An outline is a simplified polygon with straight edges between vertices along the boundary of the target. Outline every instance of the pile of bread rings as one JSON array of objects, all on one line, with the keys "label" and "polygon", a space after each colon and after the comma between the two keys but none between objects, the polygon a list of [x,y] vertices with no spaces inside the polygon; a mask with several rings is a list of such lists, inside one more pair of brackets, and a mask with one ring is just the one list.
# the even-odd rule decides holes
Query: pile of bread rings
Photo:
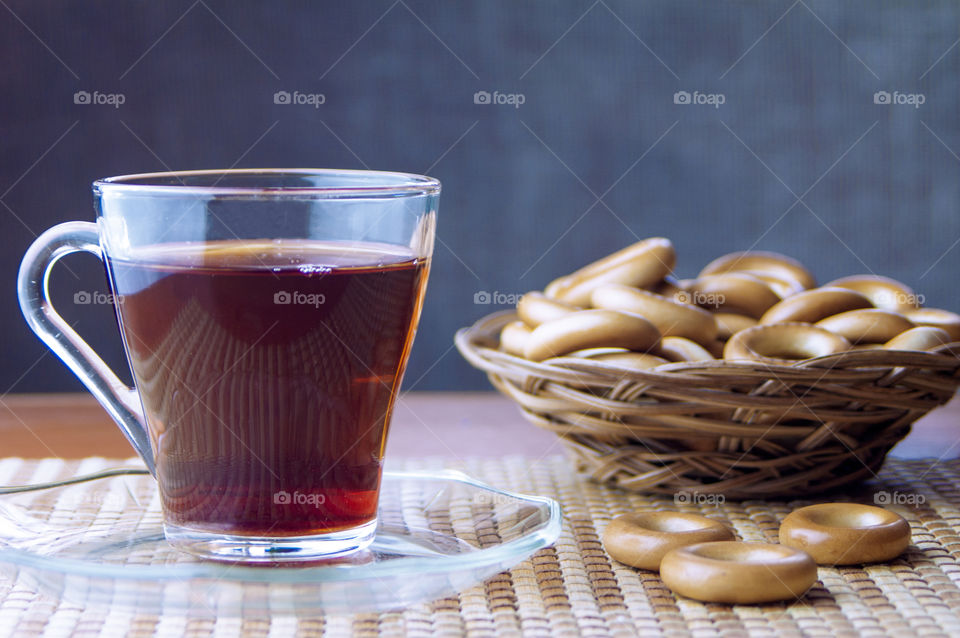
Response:
[{"label": "pile of bread rings", "polygon": [[960,339],[960,315],[946,310],[922,307],[919,297],[908,286],[890,278],[874,275],[848,276],[818,287],[812,274],[800,262],[778,253],[755,251],[732,253],[710,262],[695,279],[677,280],[671,275],[677,256],[670,240],[650,237],[551,282],[544,290],[525,293],[516,306],[519,320],[506,324],[500,334],[500,348],[506,352],[537,362],[563,356],[585,357],[628,369],[648,369],[676,361],[747,360],[786,365],[802,360],[856,349],[877,348],[925,351]]},{"label": "pile of bread rings", "polygon": [[817,580],[817,565],[833,566],[872,563],[892,560],[910,546],[911,526],[899,515],[883,508],[853,503],[821,503],[794,510],[782,520],[779,532],[779,544],[737,541],[733,531],[722,523],[698,514],[670,511],[641,512],[617,517],[608,524],[603,534],[603,545],[612,558],[627,565],[660,573],[662,581],[678,594],[705,602],[744,604],[799,599]]}]

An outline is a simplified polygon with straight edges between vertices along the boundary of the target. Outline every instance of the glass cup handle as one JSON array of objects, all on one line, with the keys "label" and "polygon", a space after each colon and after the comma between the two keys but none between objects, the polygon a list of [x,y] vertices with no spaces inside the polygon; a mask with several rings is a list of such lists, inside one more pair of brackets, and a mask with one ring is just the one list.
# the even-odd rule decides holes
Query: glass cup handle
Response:
[{"label": "glass cup handle", "polygon": [[57,261],[68,254],[83,251],[92,253],[103,261],[103,256],[97,224],[77,221],[60,224],[51,228],[38,237],[28,249],[21,263],[18,278],[18,296],[21,309],[29,326],[52,351],[63,360],[112,417],[143,460],[151,474],[155,474],[155,464],[141,403],[136,389],[126,386],[100,357],[70,326],[54,308],[49,298],[48,284],[50,271]]}]

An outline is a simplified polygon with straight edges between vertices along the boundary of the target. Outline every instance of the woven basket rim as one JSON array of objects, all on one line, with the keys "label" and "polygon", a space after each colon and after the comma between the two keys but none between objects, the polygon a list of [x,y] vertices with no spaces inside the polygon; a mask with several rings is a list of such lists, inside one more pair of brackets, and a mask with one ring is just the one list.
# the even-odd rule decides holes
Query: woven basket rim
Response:
[{"label": "woven basket rim", "polygon": [[504,310],[484,316],[470,326],[458,330],[455,336],[455,344],[463,356],[474,366],[486,372],[503,373],[506,366],[551,379],[577,381],[582,374],[613,375],[620,379],[654,381],[659,378],[675,383],[688,375],[690,381],[702,382],[705,376],[724,375],[735,375],[739,372],[749,373],[749,379],[755,379],[759,370],[777,378],[794,379],[798,373],[816,371],[817,376],[829,375],[833,370],[880,369],[891,370],[904,367],[934,369],[955,369],[960,361],[960,342],[952,342],[927,351],[870,349],[849,351],[802,360],[788,365],[757,361],[740,360],[732,361],[721,359],[707,361],[675,362],[644,370],[627,371],[621,367],[599,361],[567,356],[536,362],[497,349],[499,330],[506,324],[519,319],[514,310]]}]

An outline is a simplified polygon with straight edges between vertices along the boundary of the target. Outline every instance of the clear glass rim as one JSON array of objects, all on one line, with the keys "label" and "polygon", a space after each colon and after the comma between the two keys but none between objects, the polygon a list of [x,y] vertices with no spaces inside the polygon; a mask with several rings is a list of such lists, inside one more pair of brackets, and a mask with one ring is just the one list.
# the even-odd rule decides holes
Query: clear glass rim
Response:
[{"label": "clear glass rim", "polygon": [[[284,196],[325,198],[392,197],[407,197],[439,194],[442,185],[436,178],[410,173],[352,169],[287,168],[245,168],[241,169],[211,169],[128,174],[99,179],[93,182],[94,193],[99,195],[105,193],[143,196],[148,195],[231,196]],[[334,181],[341,176],[345,181],[369,180],[369,184],[355,184],[340,186],[291,186],[269,185],[269,179],[284,176],[322,177]],[[260,186],[218,185],[223,178],[236,176],[261,177],[266,184]],[[186,184],[184,178],[214,178],[211,184]],[[168,183],[174,179],[181,183]]]}]

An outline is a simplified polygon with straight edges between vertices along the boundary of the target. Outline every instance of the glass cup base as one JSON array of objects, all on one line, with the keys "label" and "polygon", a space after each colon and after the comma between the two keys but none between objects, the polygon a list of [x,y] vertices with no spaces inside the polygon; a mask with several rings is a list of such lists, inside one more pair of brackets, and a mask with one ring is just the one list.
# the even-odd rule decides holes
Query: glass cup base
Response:
[{"label": "glass cup base", "polygon": [[247,536],[211,533],[164,523],[164,534],[168,543],[175,548],[208,560],[249,563],[269,563],[311,561],[340,557],[366,548],[373,542],[378,521],[374,520],[358,527],[331,533],[305,536]]}]

